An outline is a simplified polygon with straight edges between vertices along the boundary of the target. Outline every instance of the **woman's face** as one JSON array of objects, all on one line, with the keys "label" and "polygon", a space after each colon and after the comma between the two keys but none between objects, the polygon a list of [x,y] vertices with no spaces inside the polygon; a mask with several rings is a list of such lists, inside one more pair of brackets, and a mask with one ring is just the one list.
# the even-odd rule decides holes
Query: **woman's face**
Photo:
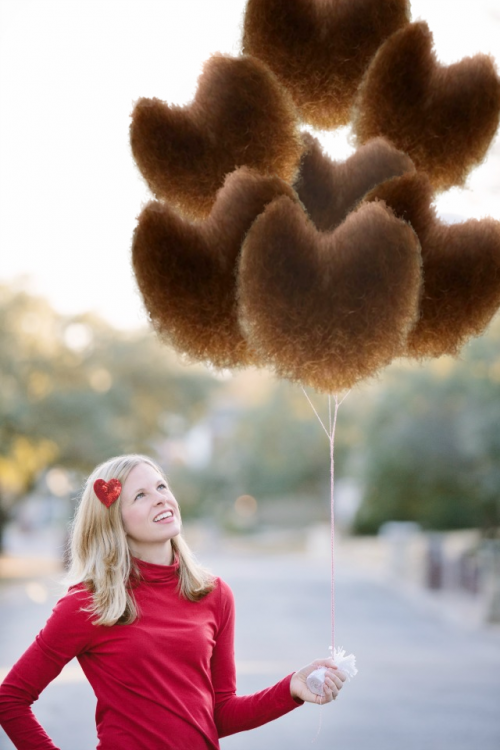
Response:
[{"label": "woman's face", "polygon": [[121,508],[122,518],[130,549],[133,555],[142,559],[152,561],[151,557],[162,559],[164,550],[166,562],[171,560],[171,539],[179,534],[181,529],[181,519],[178,505],[164,478],[150,464],[140,463],[132,469],[123,485],[121,496]]}]

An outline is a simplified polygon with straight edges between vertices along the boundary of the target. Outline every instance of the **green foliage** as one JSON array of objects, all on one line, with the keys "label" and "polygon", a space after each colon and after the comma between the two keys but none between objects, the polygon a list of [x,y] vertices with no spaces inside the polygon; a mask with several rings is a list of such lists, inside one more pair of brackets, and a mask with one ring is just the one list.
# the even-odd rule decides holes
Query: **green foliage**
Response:
[{"label": "green foliage", "polygon": [[[150,332],[119,332],[90,314],[71,319],[55,313],[46,302],[22,290],[5,287],[0,289],[0,527],[2,514],[52,466],[85,473],[103,459],[123,452],[140,451],[166,459],[169,475],[186,517],[192,513],[224,519],[239,495],[249,494],[263,502],[300,495],[328,510],[329,442],[300,387],[248,372],[224,382],[215,380],[204,367],[188,368]],[[500,469],[500,322],[498,318],[486,335],[470,343],[459,360],[444,358],[418,366],[405,362],[390,367],[376,383],[364,383],[351,393],[339,411],[335,457],[336,478],[350,476],[360,483],[363,498],[354,526],[359,533],[373,533],[387,520],[417,520],[424,528],[439,529],[480,526],[487,530],[499,525]],[[211,447],[205,461],[194,460],[185,446],[191,428],[196,425],[205,429]],[[328,398],[309,393],[323,421],[328,425]]]},{"label": "green foliage", "polygon": [[[289,383],[257,375],[254,382],[234,380],[231,397],[227,396],[222,405],[211,407],[212,425],[215,436],[215,448],[210,466],[203,472],[203,496],[200,501],[205,512],[225,524],[237,497],[247,494],[256,498],[261,509],[280,500],[284,503],[283,526],[290,525],[292,513],[286,514],[287,504],[301,503],[314,504],[314,516],[323,515],[326,521],[329,515],[329,490],[330,474],[329,441],[300,388]],[[348,447],[346,437],[350,434],[341,419],[337,430],[336,461],[337,476],[341,476]],[[309,394],[322,418],[328,424],[328,397]],[[307,507],[301,518],[307,518]],[[296,518],[302,514],[298,508]]]},{"label": "green foliage", "polygon": [[155,453],[155,445],[166,437],[164,425],[169,414],[181,413],[187,423],[198,420],[206,408],[207,396],[215,387],[215,381],[201,369],[180,369],[168,349],[159,344],[154,334],[146,332],[119,332],[91,314],[70,318],[59,315],[44,301],[20,289],[2,287],[0,310],[0,487],[4,500],[10,504],[33,485],[40,473],[54,465],[86,472],[108,457],[126,452]]},{"label": "green foliage", "polygon": [[[259,496],[283,495],[289,493],[314,493],[322,490],[329,477],[329,445],[328,440],[301,391],[285,383],[279,383],[275,387],[269,400],[248,412],[238,426],[237,443],[240,449],[240,481],[246,492]],[[321,405],[325,413],[326,397]],[[337,454],[340,461],[340,443]]]},{"label": "green foliage", "polygon": [[371,412],[367,418],[363,450],[364,464],[363,476],[364,498],[356,519],[356,530],[362,533],[374,533],[385,520],[415,520],[425,528],[440,529],[475,527],[490,529],[499,524],[500,470],[500,321],[496,320],[487,335],[470,343],[459,360],[444,358],[417,368],[395,368],[374,396]]}]

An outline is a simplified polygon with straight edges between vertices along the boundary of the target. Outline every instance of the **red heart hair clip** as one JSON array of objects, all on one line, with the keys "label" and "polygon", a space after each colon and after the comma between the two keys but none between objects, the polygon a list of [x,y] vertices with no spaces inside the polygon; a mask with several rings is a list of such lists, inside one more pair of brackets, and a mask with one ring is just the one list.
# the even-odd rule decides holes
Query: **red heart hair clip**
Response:
[{"label": "red heart hair clip", "polygon": [[102,479],[97,479],[93,484],[94,491],[99,500],[108,508],[118,499],[122,489],[121,481],[113,478],[107,482]]}]

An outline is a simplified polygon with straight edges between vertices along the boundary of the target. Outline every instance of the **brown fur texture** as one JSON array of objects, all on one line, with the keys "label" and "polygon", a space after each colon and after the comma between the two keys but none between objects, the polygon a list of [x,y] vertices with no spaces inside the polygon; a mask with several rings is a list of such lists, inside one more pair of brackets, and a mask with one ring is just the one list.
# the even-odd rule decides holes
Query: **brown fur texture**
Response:
[{"label": "brown fur texture", "polygon": [[257,350],[263,362],[272,366],[279,375],[329,393],[352,387],[359,380],[372,375],[405,350],[407,335],[417,316],[421,281],[421,263],[419,242],[412,229],[393,215],[382,203],[366,204],[350,214],[344,223],[332,233],[318,233],[301,206],[284,196],[272,202],[255,222],[244,243],[240,260],[239,289],[241,322],[250,345]]},{"label": "brown fur texture", "polygon": [[134,108],[130,132],[132,151],[137,164],[153,193],[193,218],[203,218],[208,215],[226,175],[239,166],[248,166],[266,175],[275,175],[289,182],[293,181],[301,155],[302,145],[296,122],[296,112],[291,100],[274,76],[260,61],[248,57],[236,58],[216,53],[205,63],[194,101],[186,107],[171,106],[157,99],[140,99]]},{"label": "brown fur texture", "polygon": [[500,111],[500,80],[491,57],[480,54],[446,67],[439,65],[432,48],[433,39],[426,22],[412,24],[397,32],[380,48],[363,79],[356,102],[353,127],[360,145],[377,136],[385,136],[399,149],[409,154],[418,170],[427,172],[435,189],[446,189],[455,185],[462,185],[471,169],[482,161],[498,127]]},{"label": "brown fur texture", "polygon": [[426,174],[418,173],[395,178],[377,187],[366,196],[366,201],[381,200],[392,208],[395,214],[411,224],[421,242],[424,284],[419,320],[409,336],[408,354],[414,358],[437,357],[445,354],[456,355],[468,338],[482,333],[500,306],[500,222],[491,219],[469,220],[459,224],[446,225],[437,218],[432,202],[433,197],[432,188]]},{"label": "brown fur texture", "polygon": [[331,231],[339,225],[367,192],[383,181],[415,170],[413,163],[409,157],[396,149],[384,138],[376,138],[361,147],[344,162],[334,162],[324,154],[318,140],[309,134],[303,134],[305,150],[301,160],[299,175],[294,187],[317,229],[321,231]]},{"label": "brown fur texture", "polygon": [[243,51],[262,60],[290,92],[302,119],[318,129],[332,129],[348,123],[352,104],[361,79],[378,48],[389,36],[410,21],[409,0],[248,0],[244,22]]},{"label": "brown fur texture", "polygon": [[228,176],[208,219],[197,224],[182,218],[166,204],[151,202],[142,210],[134,235],[132,249],[133,266],[138,284],[151,320],[160,336],[182,353],[194,359],[210,363],[219,368],[231,368],[254,363],[254,358],[241,333],[237,317],[236,288],[236,265],[244,238],[254,220],[267,204],[278,196],[287,195],[296,201],[296,197],[290,186],[275,177],[264,177],[244,167]]}]

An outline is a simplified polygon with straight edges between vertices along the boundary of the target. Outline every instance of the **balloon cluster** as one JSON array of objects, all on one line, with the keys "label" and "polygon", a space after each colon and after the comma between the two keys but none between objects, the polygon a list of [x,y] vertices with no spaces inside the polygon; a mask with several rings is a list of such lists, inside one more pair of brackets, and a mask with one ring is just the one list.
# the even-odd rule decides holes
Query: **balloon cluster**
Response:
[{"label": "balloon cluster", "polygon": [[[135,161],[156,198],[141,211],[132,242],[133,267],[150,319],[161,337],[185,355],[216,367],[271,366],[277,374],[328,393],[349,387],[401,356],[423,358],[457,353],[469,336],[480,334],[500,306],[500,223],[488,218],[447,226],[438,220],[433,204],[435,191],[463,184],[470,170],[483,159],[499,125],[500,81],[491,58],[481,54],[445,68],[437,64],[431,33],[424,22],[411,23],[408,0],[248,0],[245,13],[241,57],[214,54],[204,65],[194,100],[186,107],[171,106],[157,99],[139,99],[132,114],[131,145]],[[351,122],[358,150],[343,163],[330,161],[315,138],[298,128],[305,123],[328,131]]]}]

